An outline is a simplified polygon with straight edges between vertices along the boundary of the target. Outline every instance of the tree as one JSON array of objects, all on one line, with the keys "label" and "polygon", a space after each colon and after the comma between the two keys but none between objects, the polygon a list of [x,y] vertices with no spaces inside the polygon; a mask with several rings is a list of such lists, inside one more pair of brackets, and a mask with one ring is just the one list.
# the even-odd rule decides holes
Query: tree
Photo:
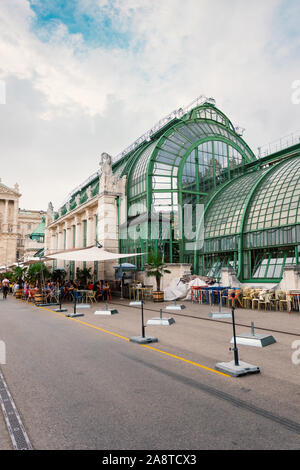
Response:
[{"label": "tree", "polygon": [[26,279],[29,283],[34,284],[37,282],[41,288],[41,281],[42,277],[45,280],[49,278],[51,274],[49,270],[47,268],[43,263],[34,263],[29,266],[28,271],[27,269]]},{"label": "tree", "polygon": [[65,280],[66,274],[67,274],[65,269],[55,269],[52,274],[52,278],[54,282],[61,282]]},{"label": "tree", "polygon": [[13,267],[12,278],[13,281],[18,283],[20,288],[22,288],[23,283],[25,279],[25,276],[27,268],[22,268],[19,266]]},{"label": "tree", "polygon": [[151,277],[151,276],[155,277],[157,286],[157,291],[160,291],[160,283],[164,273],[171,273],[169,270],[165,269],[166,265],[163,262],[162,258],[160,254],[155,255],[154,253],[149,253],[148,259],[148,263],[145,267],[147,272],[146,273],[147,277]]},{"label": "tree", "polygon": [[82,268],[84,269],[77,268],[76,273],[76,278],[80,285],[85,285],[87,284],[87,280],[92,278],[91,269],[93,268]]}]

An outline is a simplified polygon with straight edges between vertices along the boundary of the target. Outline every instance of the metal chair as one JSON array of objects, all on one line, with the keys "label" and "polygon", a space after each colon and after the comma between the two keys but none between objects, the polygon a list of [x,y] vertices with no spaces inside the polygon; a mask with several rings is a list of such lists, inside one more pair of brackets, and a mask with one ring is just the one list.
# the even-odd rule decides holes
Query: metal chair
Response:
[{"label": "metal chair", "polygon": [[81,303],[83,299],[83,295],[81,295],[78,291],[74,290],[73,293],[73,299],[75,302],[75,298],[77,303]]},{"label": "metal chair", "polygon": [[95,302],[96,304],[96,292],[91,291],[87,293],[86,297],[87,301],[92,303]]}]

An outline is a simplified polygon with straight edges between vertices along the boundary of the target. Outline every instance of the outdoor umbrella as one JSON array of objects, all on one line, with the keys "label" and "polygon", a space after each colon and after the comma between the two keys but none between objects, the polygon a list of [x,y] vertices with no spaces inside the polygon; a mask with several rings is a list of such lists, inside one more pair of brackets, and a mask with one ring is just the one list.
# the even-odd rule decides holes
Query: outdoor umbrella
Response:
[{"label": "outdoor umbrella", "polygon": [[112,260],[116,260],[121,258],[125,258],[142,255],[144,253],[132,253],[128,254],[114,253],[104,250],[104,248],[100,247],[93,246],[93,247],[82,249],[76,249],[62,252],[53,254],[46,256],[46,258],[59,260],[76,261],[83,261],[87,262],[92,261],[97,261],[102,262]]},{"label": "outdoor umbrella", "polygon": [[124,271],[129,271],[136,270],[137,268],[137,266],[129,263],[123,263],[121,264],[116,265],[118,266],[114,266],[114,269],[119,270],[120,268]]}]

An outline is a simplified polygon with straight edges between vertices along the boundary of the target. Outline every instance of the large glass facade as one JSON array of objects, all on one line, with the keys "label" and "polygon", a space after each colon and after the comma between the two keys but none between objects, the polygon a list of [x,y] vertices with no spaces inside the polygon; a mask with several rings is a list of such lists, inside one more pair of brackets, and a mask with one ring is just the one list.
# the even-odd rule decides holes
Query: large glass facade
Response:
[{"label": "large glass facade", "polygon": [[[192,110],[180,118],[174,120],[144,142],[115,165],[115,174],[119,176],[127,175],[127,209],[128,223],[120,228],[120,249],[124,252],[138,252],[161,251],[166,262],[192,262],[194,272],[219,277],[222,267],[233,267],[241,280],[267,280],[272,281],[280,279],[285,265],[299,263],[300,227],[299,198],[300,150],[294,155],[283,155],[278,158],[264,157],[264,161],[258,160],[227,117],[213,105],[207,103]],[[190,221],[197,238],[204,220],[204,235],[203,246],[191,249],[185,235],[185,219],[183,213],[186,205],[191,206]],[[200,222],[197,216],[197,206],[204,204],[204,213]],[[147,254],[139,259],[140,269],[147,260]],[[153,214],[161,214],[163,218],[158,216],[153,224]]]}]

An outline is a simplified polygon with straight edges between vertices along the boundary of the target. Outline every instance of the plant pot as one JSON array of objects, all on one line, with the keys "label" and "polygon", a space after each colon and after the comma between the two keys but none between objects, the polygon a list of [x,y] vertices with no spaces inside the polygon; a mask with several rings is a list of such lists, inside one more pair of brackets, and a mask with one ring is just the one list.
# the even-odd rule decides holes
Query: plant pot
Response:
[{"label": "plant pot", "polygon": [[44,296],[44,294],[41,294],[39,293],[34,295],[34,299],[36,304],[43,303],[45,299]]},{"label": "plant pot", "polygon": [[154,303],[155,302],[163,302],[164,300],[164,291],[153,291],[152,293]]},{"label": "plant pot", "polygon": [[16,299],[21,299],[23,294],[23,289],[19,289],[15,291],[15,295]]}]

